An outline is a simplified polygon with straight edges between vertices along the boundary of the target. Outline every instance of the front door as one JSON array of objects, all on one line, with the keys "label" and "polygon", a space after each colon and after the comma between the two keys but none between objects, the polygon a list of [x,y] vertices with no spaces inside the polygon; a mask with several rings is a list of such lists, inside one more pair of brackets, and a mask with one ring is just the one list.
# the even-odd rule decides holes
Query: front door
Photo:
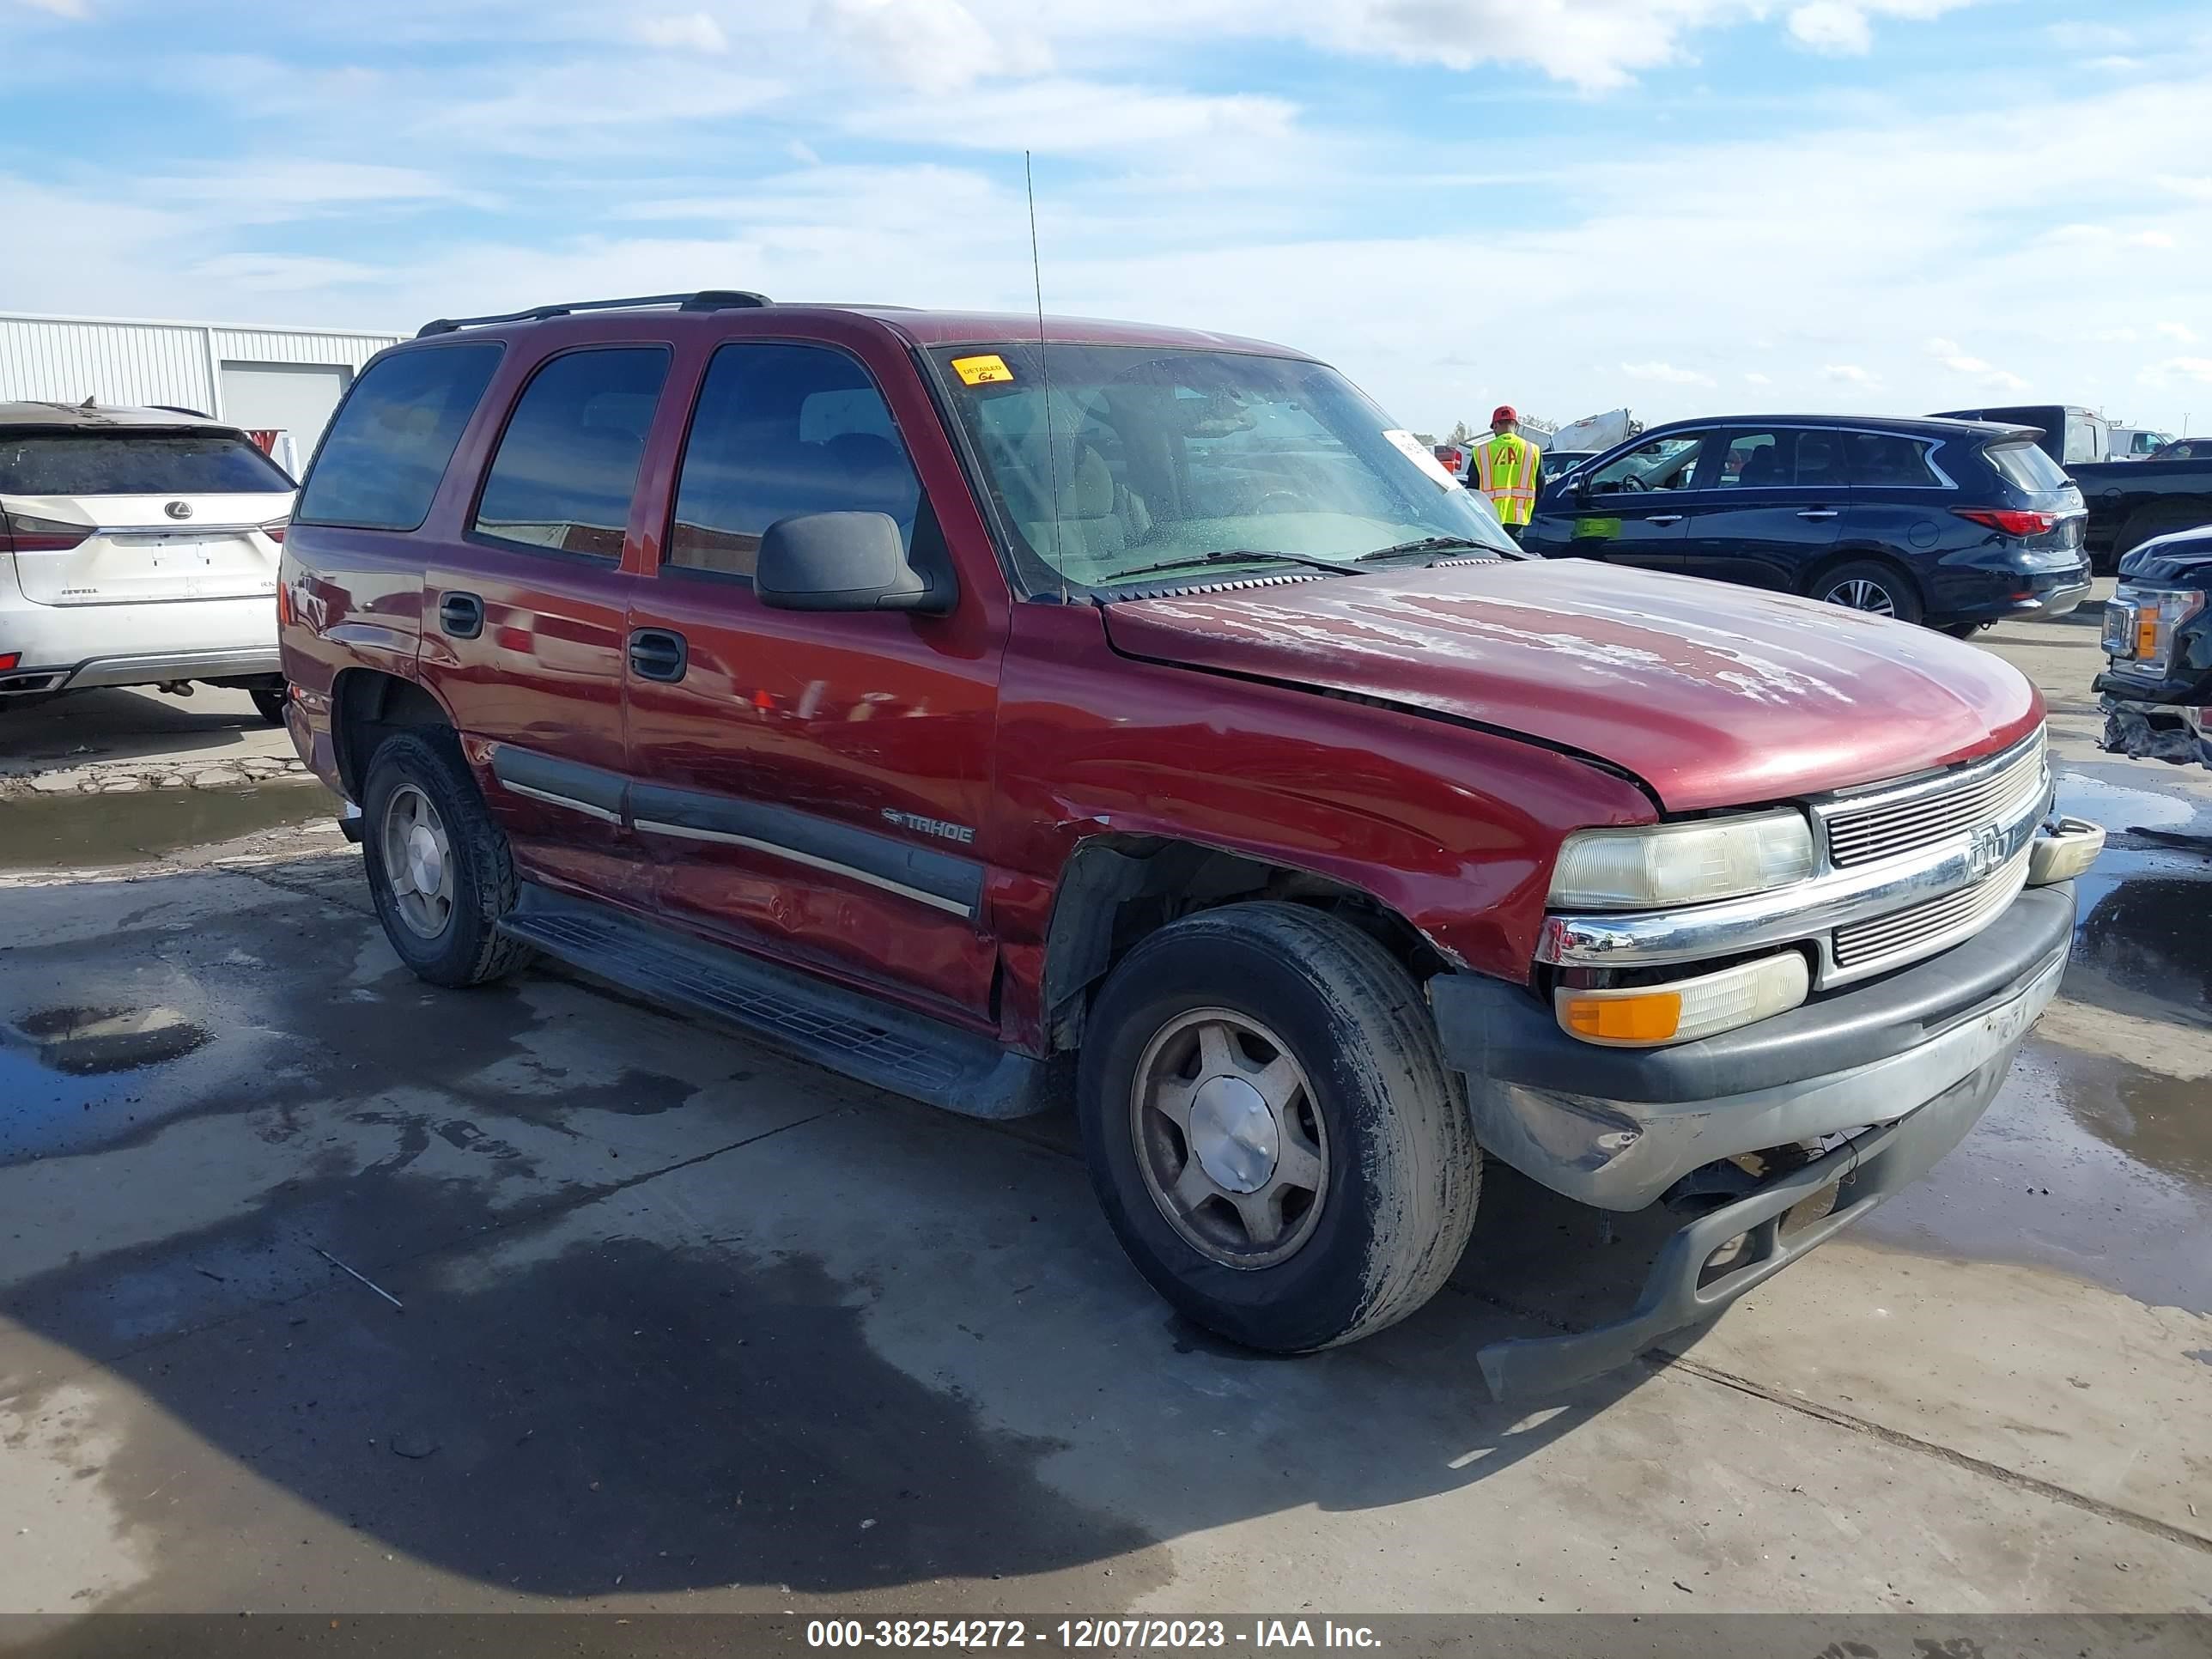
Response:
[{"label": "front door", "polygon": [[1579,488],[1563,493],[1557,507],[1569,516],[1571,539],[1563,555],[1665,570],[1679,569],[1686,513],[1682,503],[1705,449],[1706,434],[1678,433],[1653,439],[1589,473],[1587,491]]},{"label": "front door", "polygon": [[652,901],[670,921],[980,1026],[988,1021],[997,953],[983,927],[983,865],[977,843],[988,799],[1003,620],[980,593],[964,591],[953,614],[806,613],[764,608],[754,592],[751,570],[763,532],[779,518],[824,511],[881,511],[896,519],[918,564],[947,557],[935,517],[917,479],[908,442],[862,362],[830,344],[761,340],[722,343],[702,374],[657,572],[640,583],[631,605],[628,699],[633,820],[653,866]]},{"label": "front door", "polygon": [[534,878],[606,895],[635,884],[638,850],[623,828],[624,749],[623,691],[629,593],[635,582],[621,567],[644,446],[672,356],[665,344],[581,348],[553,357],[535,371],[514,404],[458,544],[434,551],[424,592],[422,659],[424,673],[451,711],[474,762],[491,776],[485,798],[507,834],[519,864]]},{"label": "front door", "polygon": [[1686,512],[1681,567],[1687,574],[1786,592],[1801,592],[1807,576],[1836,544],[1849,501],[1842,434],[1826,429],[1784,428],[1730,429],[1711,444],[1712,456],[1682,501]]}]

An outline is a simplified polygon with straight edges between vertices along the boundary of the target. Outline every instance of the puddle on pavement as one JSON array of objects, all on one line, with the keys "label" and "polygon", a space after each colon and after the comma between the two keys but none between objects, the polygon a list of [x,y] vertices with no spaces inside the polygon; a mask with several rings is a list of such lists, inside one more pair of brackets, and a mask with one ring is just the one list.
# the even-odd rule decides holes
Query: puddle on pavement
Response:
[{"label": "puddle on pavement", "polygon": [[2056,777],[2057,811],[2090,819],[2105,826],[2110,834],[2124,834],[2132,830],[2179,830],[2191,823],[2197,815],[2197,808],[2188,798],[2163,793],[2152,787],[2118,783],[2073,769],[2062,769]]},{"label": "puddle on pavement", "polygon": [[213,844],[264,830],[326,820],[332,816],[332,798],[321,787],[304,782],[222,790],[167,789],[119,794],[32,796],[0,804],[0,870],[78,869],[123,865],[197,846]]},{"label": "puddle on pavement", "polygon": [[2148,1304],[2212,1313],[2212,1079],[2183,1082],[2106,1058],[2081,1054],[2031,1038],[2016,1059],[2003,1091],[1972,1133],[1922,1182],[1899,1193],[1861,1224],[1866,1237],[1941,1255],[2057,1267]]},{"label": "puddle on pavement", "polygon": [[81,1114],[135,1103],[150,1080],[135,1074],[191,1054],[208,1043],[210,1034],[173,1009],[64,1006],[40,1011],[0,1029],[0,1161],[57,1151],[82,1141]]},{"label": "puddle on pavement", "polygon": [[[1917,1184],[1892,1200],[1863,1223],[1868,1236],[1933,1254],[2057,1267],[2147,1303],[2212,1311],[2212,1076],[2185,1080],[2163,1073],[2148,1047],[2137,1063],[2033,1036],[2020,1052],[2000,1097],[1965,1142]],[[2063,993],[2071,1000],[2155,1022],[2180,1042],[2212,1047],[2212,855],[2140,842],[2110,846],[2078,886],[2077,936]],[[2197,815],[2189,801],[2069,773],[2061,779],[2061,809],[2099,819],[2117,834],[2186,825]]]}]

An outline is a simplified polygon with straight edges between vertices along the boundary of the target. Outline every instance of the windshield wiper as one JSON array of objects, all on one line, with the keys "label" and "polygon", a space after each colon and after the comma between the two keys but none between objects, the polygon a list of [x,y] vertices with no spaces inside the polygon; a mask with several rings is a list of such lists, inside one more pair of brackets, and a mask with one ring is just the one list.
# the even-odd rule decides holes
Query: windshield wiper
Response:
[{"label": "windshield wiper", "polygon": [[1440,535],[1418,538],[1387,546],[1358,556],[1354,562],[1371,562],[1389,557],[1419,552],[1437,552],[1458,550],[1478,550],[1504,557],[1513,556],[1512,553],[1484,541],[1455,536]]},{"label": "windshield wiper", "polygon": [[1343,562],[1275,550],[1221,549],[1164,561],[1114,574],[1107,580],[1116,582],[1147,574],[1158,574],[1203,565],[1269,561],[1294,563],[1340,575],[1352,574]]}]

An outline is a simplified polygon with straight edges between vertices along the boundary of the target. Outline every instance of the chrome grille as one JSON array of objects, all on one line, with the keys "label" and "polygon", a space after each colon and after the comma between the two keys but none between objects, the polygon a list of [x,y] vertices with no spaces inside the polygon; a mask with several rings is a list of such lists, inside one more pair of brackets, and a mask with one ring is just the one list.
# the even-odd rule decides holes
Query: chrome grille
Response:
[{"label": "chrome grille", "polygon": [[1899,965],[1929,954],[1974,931],[2010,902],[2025,886],[2029,855],[2025,848],[1981,882],[1861,923],[1837,929],[1832,936],[1832,952],[1836,967],[1856,976],[1880,966]]},{"label": "chrome grille", "polygon": [[1916,851],[1986,827],[2010,823],[2038,805],[2048,787],[2045,739],[2041,732],[1995,765],[1972,769],[1956,779],[1882,795],[1859,807],[1843,804],[1826,813],[1830,858],[1836,868],[1851,867]]}]

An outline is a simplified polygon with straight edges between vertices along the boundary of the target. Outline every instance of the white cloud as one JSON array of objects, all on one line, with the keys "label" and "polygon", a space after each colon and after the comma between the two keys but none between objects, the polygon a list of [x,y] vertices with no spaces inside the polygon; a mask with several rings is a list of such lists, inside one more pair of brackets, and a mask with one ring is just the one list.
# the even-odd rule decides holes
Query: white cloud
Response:
[{"label": "white cloud", "polygon": [[1996,368],[1988,362],[1968,353],[1954,341],[1936,337],[1926,342],[1927,351],[1933,359],[1954,373],[1972,377],[1994,390],[2015,392],[2026,390],[2029,383],[2021,376]]},{"label": "white cloud", "polygon": [[1711,375],[1661,362],[1648,362],[1638,363],[1622,362],[1619,371],[1630,379],[1675,385],[1713,386],[1718,383]]},{"label": "white cloud", "polygon": [[2168,320],[2157,322],[2154,325],[2154,331],[2157,334],[2185,345],[2196,344],[2200,337],[2195,331],[2186,324],[2178,321]]},{"label": "white cloud", "polygon": [[88,20],[92,15],[88,0],[21,0],[31,9],[73,21]]},{"label": "white cloud", "polygon": [[1873,20],[1879,15],[1913,21],[1927,21],[1972,0],[1809,0],[1791,9],[1788,15],[1789,31],[1800,43],[1817,52],[1842,55],[1866,55],[1873,46]]},{"label": "white cloud", "polygon": [[1763,386],[1771,384],[1770,377],[1763,373],[1754,371],[1746,373],[1742,377],[1747,384]]},{"label": "white cloud", "polygon": [[2162,388],[2179,383],[2212,385],[2212,359],[2185,356],[2170,358],[2147,366],[2137,377],[2140,383],[2150,386]]},{"label": "white cloud", "polygon": [[2172,234],[2159,230],[2145,230],[2130,234],[2124,239],[2126,245],[2150,249],[2171,249],[2177,246],[2176,239]]},{"label": "white cloud", "polygon": [[647,46],[663,50],[686,50],[712,54],[722,54],[729,50],[729,40],[720,24],[709,14],[696,10],[691,13],[639,19],[633,24],[635,36]]},{"label": "white cloud", "polygon": [[827,29],[870,59],[880,72],[917,88],[937,92],[958,91],[985,77],[1042,73],[1051,66],[1051,52],[1026,25],[1007,17],[997,29],[988,26],[961,0],[820,0],[816,15]]},{"label": "white cloud", "polygon": [[1869,388],[1881,383],[1881,375],[1858,364],[1826,364],[1821,370],[1822,378],[1831,381]]},{"label": "white cloud", "polygon": [[2094,343],[2136,343],[2142,338],[2140,331],[2130,326],[2094,331],[2088,337]]}]

